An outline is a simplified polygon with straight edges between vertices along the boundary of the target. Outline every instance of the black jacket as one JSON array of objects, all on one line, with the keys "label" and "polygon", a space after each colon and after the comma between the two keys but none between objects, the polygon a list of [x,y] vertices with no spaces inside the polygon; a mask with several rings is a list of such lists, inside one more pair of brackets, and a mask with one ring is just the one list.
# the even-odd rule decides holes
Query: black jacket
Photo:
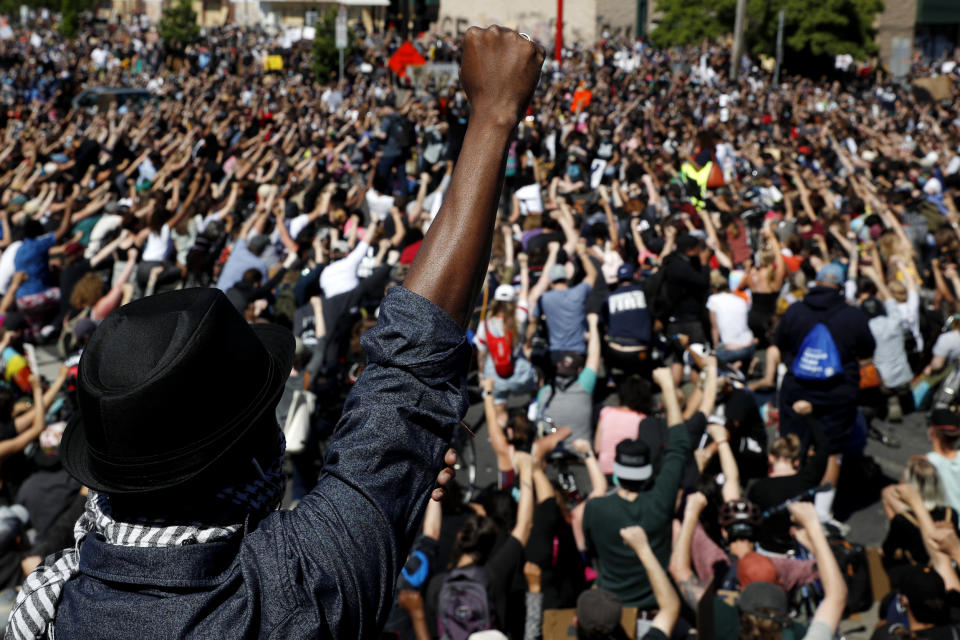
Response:
[{"label": "black jacket", "polygon": [[664,278],[664,285],[669,293],[672,301],[669,317],[671,322],[686,322],[702,320],[706,301],[709,291],[710,270],[708,266],[700,264],[698,258],[691,258],[675,250],[664,259],[664,268],[666,272]]},{"label": "black jacket", "polygon": [[[804,299],[791,305],[777,327],[774,340],[781,352],[782,359],[789,369],[784,385],[800,385],[806,392],[805,397],[814,403],[820,395],[828,402],[844,395],[855,401],[859,385],[859,360],[872,358],[875,348],[875,341],[869,329],[867,317],[859,308],[847,304],[840,290],[827,287],[813,287]],[[827,380],[821,381],[800,380],[794,377],[790,369],[803,340],[817,323],[823,323],[830,332],[841,358],[844,372]]]}]

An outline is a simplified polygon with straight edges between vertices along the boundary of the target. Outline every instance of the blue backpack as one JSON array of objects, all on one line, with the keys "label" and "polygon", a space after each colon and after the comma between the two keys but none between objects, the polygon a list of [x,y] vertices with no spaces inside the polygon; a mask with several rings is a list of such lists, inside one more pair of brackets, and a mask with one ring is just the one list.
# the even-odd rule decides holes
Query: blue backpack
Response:
[{"label": "blue backpack", "polygon": [[830,331],[823,323],[818,322],[803,339],[792,365],[792,372],[798,379],[814,381],[820,381],[829,379],[843,372],[841,357]]}]

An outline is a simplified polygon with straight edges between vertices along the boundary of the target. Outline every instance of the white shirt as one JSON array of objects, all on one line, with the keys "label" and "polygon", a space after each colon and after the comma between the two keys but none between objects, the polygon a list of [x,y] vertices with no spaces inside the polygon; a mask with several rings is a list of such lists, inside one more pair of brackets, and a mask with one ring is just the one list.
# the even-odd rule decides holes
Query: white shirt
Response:
[{"label": "white shirt", "polygon": [[104,245],[103,241],[106,235],[111,231],[117,228],[122,224],[123,216],[115,214],[103,214],[97,221],[91,231],[88,244],[84,254],[86,258],[92,258]]},{"label": "white shirt", "polygon": [[9,287],[15,272],[15,260],[16,254],[23,241],[18,240],[10,244],[4,251],[0,259],[0,294],[5,294]]},{"label": "white shirt", "polygon": [[288,228],[290,237],[295,240],[300,233],[309,223],[309,214],[300,214],[289,221],[289,225]]},{"label": "white shirt", "polygon": [[747,346],[753,343],[754,337],[748,326],[747,319],[749,308],[747,304],[743,299],[732,293],[720,293],[711,295],[708,299],[706,306],[714,314],[721,344],[728,347],[740,347]]},{"label": "white shirt", "polygon": [[867,322],[876,344],[873,361],[885,386],[889,388],[895,388],[909,383],[913,377],[904,347],[903,331],[901,327],[898,306],[895,300],[888,299],[884,301],[886,315],[873,318]]},{"label": "white shirt", "polygon": [[330,298],[354,289],[359,283],[357,272],[361,261],[366,254],[369,244],[361,241],[356,246],[346,257],[331,264],[322,271],[320,277],[320,285],[326,298]]},{"label": "white shirt", "polygon": [[903,303],[898,303],[898,309],[904,330],[908,330],[913,334],[918,350],[922,351],[924,347],[923,338],[920,331],[919,320],[919,296],[915,290],[909,289],[907,292],[907,301]]},{"label": "white shirt", "polygon": [[164,224],[159,233],[151,231],[148,236],[142,254],[142,261],[147,262],[162,262],[166,261],[172,250],[170,230],[169,225]]},{"label": "white shirt", "polygon": [[375,221],[383,221],[389,216],[390,210],[394,205],[394,197],[380,194],[373,189],[367,191],[365,198],[371,217]]},{"label": "white shirt", "polygon": [[940,335],[937,339],[932,349],[932,355],[945,358],[948,367],[960,361],[960,331],[952,330]]}]

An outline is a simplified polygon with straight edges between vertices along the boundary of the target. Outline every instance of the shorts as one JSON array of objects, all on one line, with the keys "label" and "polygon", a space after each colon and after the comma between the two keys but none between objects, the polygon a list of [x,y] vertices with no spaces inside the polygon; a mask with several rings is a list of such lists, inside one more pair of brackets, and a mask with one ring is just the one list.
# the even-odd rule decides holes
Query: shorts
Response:
[{"label": "shorts", "polygon": [[536,385],[536,371],[530,361],[522,356],[515,357],[513,374],[508,378],[501,378],[496,373],[492,358],[487,356],[484,368],[484,376],[494,379],[494,387],[493,394],[496,404],[505,404],[509,396],[534,392]]}]

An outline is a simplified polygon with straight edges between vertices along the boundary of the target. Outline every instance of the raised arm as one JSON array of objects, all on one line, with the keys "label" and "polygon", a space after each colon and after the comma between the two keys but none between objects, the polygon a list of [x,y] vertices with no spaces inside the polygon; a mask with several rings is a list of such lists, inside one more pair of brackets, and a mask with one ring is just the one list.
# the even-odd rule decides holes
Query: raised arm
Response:
[{"label": "raised arm", "polygon": [[657,368],[653,373],[653,381],[660,387],[662,395],[662,401],[665,410],[667,423],[669,428],[682,424],[682,413],[676,391],[672,375],[669,369],[665,367]]},{"label": "raised arm", "polygon": [[[419,530],[428,500],[442,498],[441,485],[451,482],[454,457],[447,453],[455,426],[463,419],[468,407],[465,381],[470,352],[463,329],[486,267],[506,143],[533,90],[544,54],[516,33],[493,26],[488,30],[470,29],[465,38],[461,78],[473,105],[471,120],[450,192],[422,247],[404,286],[390,289],[381,304],[377,325],[360,338],[369,362],[347,398],[327,450],[317,486],[293,509],[261,526],[257,535],[277,535],[279,544],[298,562],[281,576],[296,597],[323,604],[316,618],[330,637],[375,638],[392,605],[396,578]],[[532,486],[529,467],[520,469],[521,489],[517,536],[521,543],[526,539],[532,514]],[[366,560],[357,564],[358,553]]]},{"label": "raised arm", "polygon": [[584,270],[585,274],[583,281],[593,287],[598,275],[598,270],[591,260],[587,250],[585,240],[581,239],[577,244],[576,251]]},{"label": "raised arm", "polygon": [[15,420],[15,429],[19,434],[35,425],[36,415],[39,409],[41,415],[45,414],[46,408],[50,406],[55,396],[57,395],[69,376],[69,370],[65,365],[61,365],[58,374],[58,376],[43,395],[41,404],[33,407],[19,416]]},{"label": "raised arm", "polygon": [[481,382],[485,416],[491,444],[497,460],[498,471],[509,471],[513,469],[513,465],[510,455],[510,446],[498,418],[493,394],[494,378],[488,377]]},{"label": "raised arm", "polygon": [[701,493],[697,492],[688,496],[679,535],[674,543],[670,561],[670,572],[676,582],[684,601],[695,611],[705,591],[705,587],[702,583],[692,567],[692,544],[695,531],[702,511],[707,503],[706,497]]},{"label": "raised arm", "polygon": [[59,225],[54,232],[55,241],[58,242],[66,235],[70,228],[71,222],[71,217],[75,203],[75,196],[73,195],[68,197],[65,210],[63,211],[61,220]]},{"label": "raised arm", "polygon": [[587,498],[603,497],[607,493],[608,485],[607,479],[600,468],[592,447],[589,441],[585,439],[577,439],[572,444],[575,451],[584,457],[584,463],[587,469],[591,484],[591,490]]},{"label": "raised arm", "polygon": [[12,455],[21,451],[31,442],[38,437],[45,427],[45,412],[43,408],[43,394],[39,376],[34,373],[29,377],[33,392],[33,399],[35,407],[39,407],[40,411],[34,410],[32,426],[14,437],[0,442],[0,461]]},{"label": "raised arm", "polygon": [[511,533],[512,537],[516,538],[521,544],[525,546],[529,538],[533,523],[534,495],[532,472],[533,461],[529,453],[517,452],[515,461],[517,468],[520,487],[520,496],[518,502],[516,523]]},{"label": "raised arm", "polygon": [[537,282],[530,291],[528,301],[529,307],[532,311],[540,297],[546,292],[550,285],[549,276],[549,270],[556,263],[558,254],[560,249],[560,243],[551,241],[548,245],[548,255],[540,276]]},{"label": "raised arm", "polygon": [[613,212],[610,199],[606,185],[600,185],[598,190],[600,198],[600,203],[604,211],[605,216],[608,228],[608,233],[613,250],[619,253],[620,249],[618,224]]},{"label": "raised arm", "polygon": [[487,29],[470,28],[464,37],[460,78],[471,108],[471,117],[464,137],[463,146],[448,192],[405,281],[406,288],[435,303],[464,327],[481,286],[491,246],[493,228],[509,139],[532,95],[537,83],[545,51],[512,31],[494,26]]},{"label": "raised arm", "polygon": [[796,502],[789,505],[792,518],[801,528],[797,535],[799,541],[811,551],[816,561],[817,567],[825,595],[816,609],[813,622],[821,622],[827,625],[835,632],[843,615],[843,611],[846,603],[847,589],[845,581],[821,526],[814,505],[808,502]]},{"label": "raised arm", "polygon": [[620,534],[624,541],[638,556],[647,574],[659,609],[652,622],[652,626],[662,631],[666,637],[670,637],[674,626],[679,616],[681,607],[680,600],[666,572],[660,564],[650,545],[645,531],[639,526],[631,526],[620,530]]},{"label": "raised arm", "polygon": [[595,372],[599,371],[601,356],[601,341],[599,329],[599,316],[595,313],[587,314],[588,334],[587,354],[586,356],[585,367],[591,369]]},{"label": "raised arm", "polygon": [[714,410],[716,400],[718,383],[718,364],[715,356],[708,356],[706,360],[705,370],[706,378],[703,389],[703,394],[700,406],[700,411],[705,416],[709,416]]},{"label": "raised arm", "polygon": [[738,467],[729,439],[729,431],[722,425],[710,424],[706,427],[708,433],[716,444],[722,472],[724,476],[724,483],[722,489],[722,495],[724,502],[737,500],[741,497],[740,476]]}]

